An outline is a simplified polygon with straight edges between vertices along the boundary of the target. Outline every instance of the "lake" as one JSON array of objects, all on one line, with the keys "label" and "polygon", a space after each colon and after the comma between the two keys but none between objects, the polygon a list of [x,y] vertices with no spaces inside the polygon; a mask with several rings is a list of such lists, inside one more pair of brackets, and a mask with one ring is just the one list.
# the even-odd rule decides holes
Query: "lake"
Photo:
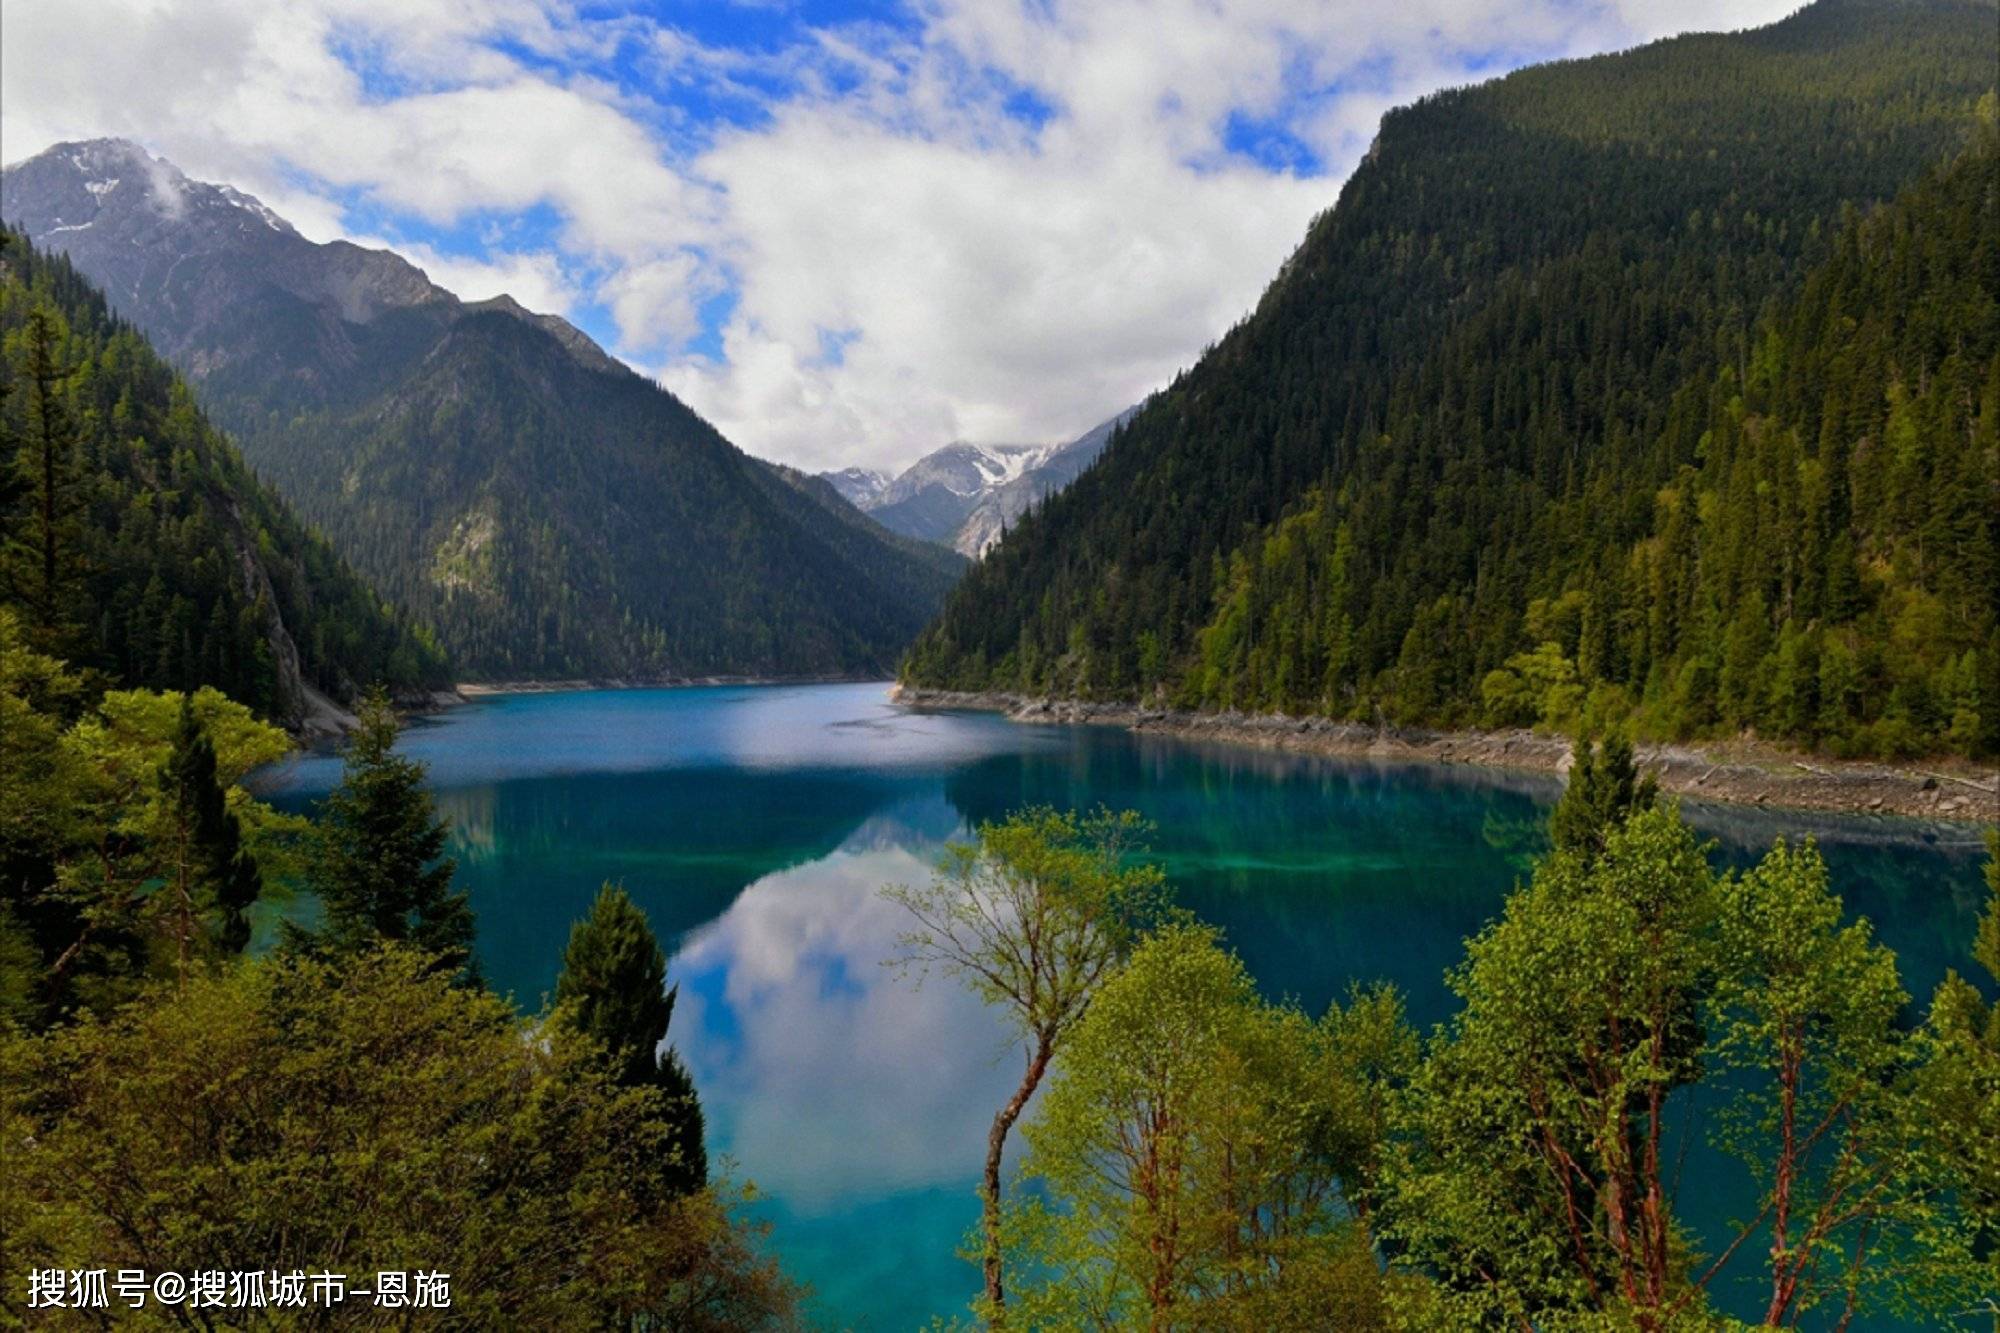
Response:
[{"label": "lake", "polygon": [[[1560,788],[1556,779],[1473,769],[1331,760],[1136,736],[1114,728],[1022,726],[990,714],[912,713],[889,704],[887,684],[695,688],[512,695],[490,698],[411,726],[403,746],[427,764],[479,922],[478,954],[489,982],[533,1010],[552,987],[567,932],[606,880],[621,882],[650,915],[681,991],[670,1035],[700,1085],[712,1151],[757,1185],[775,1248],[791,1274],[813,1284],[815,1314],[840,1327],[903,1330],[964,1309],[979,1275],[954,1253],[978,1215],[974,1187],[989,1121],[1019,1076],[997,1020],[943,978],[918,986],[884,967],[903,921],[878,888],[925,878],[940,846],[972,825],[1026,804],[1137,809],[1157,825],[1153,846],[1183,904],[1222,929],[1267,992],[1318,1009],[1357,981],[1388,980],[1404,990],[1413,1019],[1427,1027],[1451,1012],[1443,975],[1542,847],[1541,821]],[[1818,835],[1850,911],[1868,916],[1900,957],[1905,989],[1925,998],[1949,965],[1963,967],[1983,897],[1976,830],[1692,806],[1687,813],[1733,864],[1749,861],[1777,835]],[[259,775],[261,792],[284,808],[305,810],[338,779],[338,759],[317,753]]]}]

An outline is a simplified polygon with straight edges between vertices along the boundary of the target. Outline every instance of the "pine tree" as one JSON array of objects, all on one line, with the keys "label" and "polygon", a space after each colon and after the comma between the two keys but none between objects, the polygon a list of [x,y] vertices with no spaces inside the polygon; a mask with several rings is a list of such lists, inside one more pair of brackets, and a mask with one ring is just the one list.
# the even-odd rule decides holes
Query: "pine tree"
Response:
[{"label": "pine tree", "polygon": [[218,781],[216,750],[195,712],[191,695],[182,695],[172,750],[160,770],[168,853],[166,929],[176,942],[178,976],[184,984],[196,953],[211,943],[225,953],[240,954],[249,942],[251,932],[247,912],[262,891],[262,872],[254,856],[244,847],[241,826],[228,807],[223,785]]},{"label": "pine tree", "polygon": [[[15,503],[28,493],[29,485],[15,451],[15,435],[5,406],[13,391],[13,384],[0,376],[0,555],[4,555],[10,543],[14,521],[12,515]],[[0,257],[5,257],[11,246],[11,234],[0,230]]]},{"label": "pine tree", "polygon": [[7,489],[25,493],[25,505],[7,537],[6,568],[8,591],[26,605],[42,648],[65,650],[74,617],[69,595],[80,574],[79,498],[77,479],[77,432],[66,392],[76,367],[64,363],[62,345],[67,332],[58,313],[39,305],[27,316],[25,364],[21,374],[26,381],[25,430],[19,432],[15,474]]},{"label": "pine tree", "polygon": [[690,1193],[707,1183],[704,1118],[694,1083],[675,1050],[663,1049],[679,988],[665,986],[666,958],[642,910],[620,886],[603,885],[589,916],[573,925],[554,997],[558,1021],[598,1041],[612,1061],[620,1083],[633,1087],[655,1087],[662,1093],[675,1160],[663,1167],[665,1186],[674,1193]]},{"label": "pine tree", "polygon": [[472,952],[475,923],[466,892],[451,887],[456,863],[443,855],[448,826],[435,815],[432,797],[424,787],[425,765],[394,753],[400,726],[385,694],[377,689],[362,703],[357,730],[348,742],[343,780],[325,800],[309,881],[325,906],[326,924],[309,943],[334,952],[358,952],[380,941],[407,942],[435,956],[439,966],[475,981]]}]

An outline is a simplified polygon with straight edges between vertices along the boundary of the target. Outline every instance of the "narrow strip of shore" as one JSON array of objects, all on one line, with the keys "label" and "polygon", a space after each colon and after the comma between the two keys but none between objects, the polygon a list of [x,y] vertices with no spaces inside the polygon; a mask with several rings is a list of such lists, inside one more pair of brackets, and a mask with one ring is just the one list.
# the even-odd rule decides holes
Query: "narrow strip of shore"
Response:
[{"label": "narrow strip of shore", "polygon": [[[1956,760],[1918,761],[1906,764],[1830,760],[1751,742],[1637,745],[1636,757],[1642,768],[1656,776],[1662,790],[1698,801],[1845,814],[1873,814],[1970,823],[2000,823],[2000,773]],[[971,693],[895,686],[892,699],[913,709],[993,711],[1021,723],[1110,725],[1140,733],[1329,756],[1506,768],[1549,773],[1566,773],[1573,749],[1570,738],[1525,730],[1440,732],[1406,728],[1379,728],[1322,718],[1233,713],[1210,714],[1042,698],[999,692]]]}]

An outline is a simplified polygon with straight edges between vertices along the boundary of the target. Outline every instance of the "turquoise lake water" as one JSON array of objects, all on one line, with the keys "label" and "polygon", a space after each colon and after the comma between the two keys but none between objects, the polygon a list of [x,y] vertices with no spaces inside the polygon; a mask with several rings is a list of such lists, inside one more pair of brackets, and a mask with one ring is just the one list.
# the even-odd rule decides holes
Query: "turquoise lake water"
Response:
[{"label": "turquoise lake water", "polygon": [[[566,934],[605,880],[620,881],[649,913],[682,991],[670,1035],[696,1077],[708,1116],[711,1151],[757,1185],[779,1257],[814,1289],[813,1312],[836,1327],[903,1330],[962,1310],[979,1282],[955,1251],[978,1215],[973,1189],[989,1120],[1019,1075],[996,1019],[945,980],[916,986],[883,967],[902,923],[879,886],[923,879],[943,842],[1024,803],[1137,809],[1157,824],[1154,847],[1183,903],[1223,929],[1266,991],[1318,1009],[1358,980],[1389,980],[1404,990],[1413,1019],[1427,1027],[1451,1012],[1443,975],[1542,847],[1540,826],[1557,780],[1471,769],[1328,760],[1141,737],[1110,728],[1020,726],[985,714],[914,714],[888,704],[886,684],[587,692],[496,697],[412,726],[403,745],[427,764],[479,922],[478,952],[489,982],[532,1010],[552,986]],[[1982,900],[1976,830],[1690,806],[1687,814],[1734,864],[1750,860],[1777,835],[1817,834],[1850,912],[1867,916],[1900,957],[1905,989],[1924,998],[1949,966],[1963,967]],[[263,792],[285,808],[306,809],[338,779],[338,760],[313,754],[261,776]],[[1727,1216],[1728,1181],[1683,1181],[1687,1212]]]}]

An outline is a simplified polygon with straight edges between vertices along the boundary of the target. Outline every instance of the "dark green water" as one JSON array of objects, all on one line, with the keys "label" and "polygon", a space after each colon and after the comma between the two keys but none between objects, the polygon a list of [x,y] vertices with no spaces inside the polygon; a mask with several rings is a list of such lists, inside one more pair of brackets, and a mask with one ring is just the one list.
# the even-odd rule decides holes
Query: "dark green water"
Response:
[{"label": "dark green water", "polygon": [[[1029,803],[1138,809],[1158,824],[1155,846],[1183,903],[1222,927],[1266,990],[1317,1008],[1358,980],[1392,980],[1426,1027],[1450,1012],[1442,976],[1536,854],[1555,781],[1461,769],[1329,761],[1141,738],[1114,729],[1025,727],[980,714],[911,715],[887,704],[885,685],[689,689],[515,696],[472,705],[410,730],[405,746],[428,764],[479,919],[481,961],[491,982],[533,1008],[551,986],[567,931],[605,880],[621,881],[652,916],[682,990],[672,1035],[696,1075],[708,1113],[712,1143],[758,1186],[786,1267],[815,1287],[817,1313],[840,1326],[902,1330],[963,1309],[978,1275],[953,1252],[978,1213],[973,1188],[987,1124],[1018,1072],[994,1019],[944,981],[917,989],[882,968],[901,923],[877,887],[924,877],[940,844],[972,823]],[[1817,834],[1851,912],[1867,915],[1900,957],[1905,988],[1921,998],[1970,947],[1981,895],[1977,838],[1879,819],[1833,820],[1690,807],[1726,861],[1747,862],[1776,835]],[[338,778],[337,761],[314,755],[266,775],[265,791],[282,806],[305,809]],[[1729,1186],[1692,1171],[1682,1186],[1689,1211],[1726,1216]]]}]

